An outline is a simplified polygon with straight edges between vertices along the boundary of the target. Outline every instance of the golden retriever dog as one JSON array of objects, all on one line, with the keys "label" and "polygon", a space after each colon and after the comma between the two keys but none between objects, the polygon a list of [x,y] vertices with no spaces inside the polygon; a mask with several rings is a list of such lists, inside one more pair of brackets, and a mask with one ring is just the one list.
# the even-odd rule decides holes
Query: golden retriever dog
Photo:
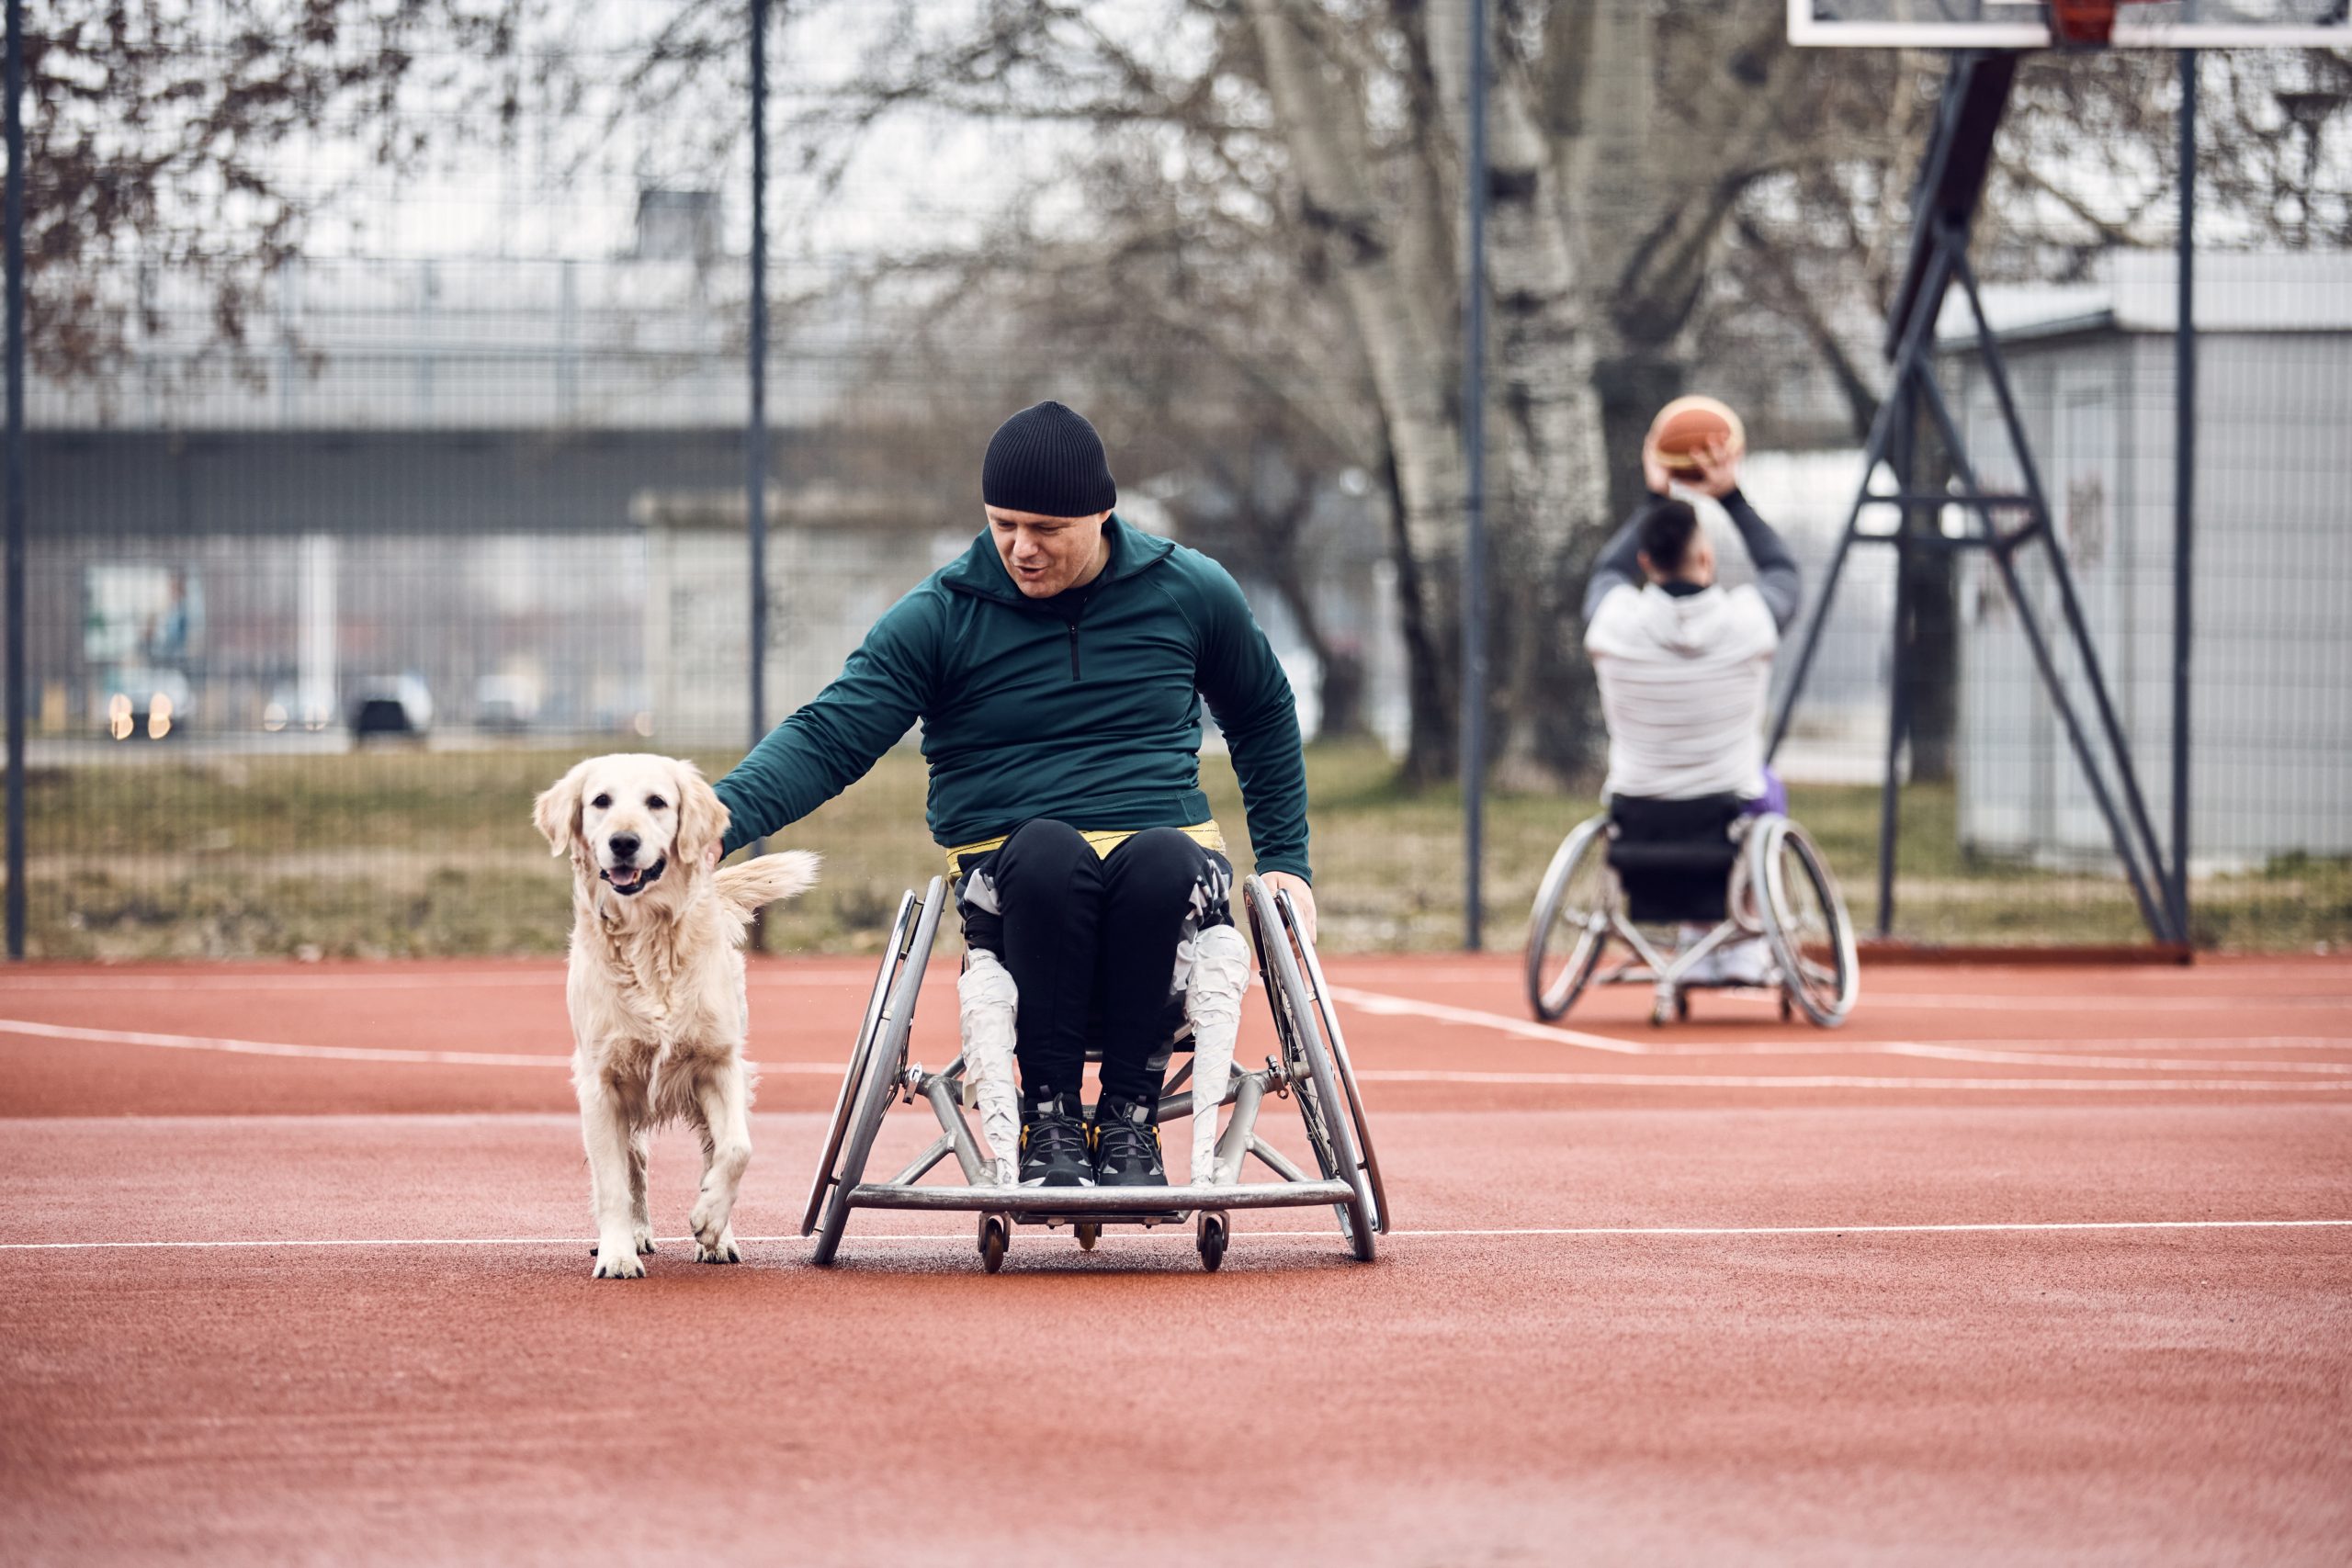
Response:
[{"label": "golden retriever dog", "polygon": [[536,800],[533,821],[559,856],[571,857],[574,921],[570,944],[567,998],[575,1043],[573,1068],[598,1233],[594,1278],[642,1278],[640,1257],[655,1251],[648,1208],[647,1159],[650,1133],[666,1122],[682,1119],[699,1132],[705,1171],[689,1218],[698,1262],[738,1263],[730,1216],[751,1153],[748,1117],[752,1081],[741,1056],[749,1030],[742,935],[757,909],[812,886],[819,859],[802,852],[771,854],[719,870],[706,863],[727,829],[729,813],[693,763],[655,755],[623,753],[583,760]]}]

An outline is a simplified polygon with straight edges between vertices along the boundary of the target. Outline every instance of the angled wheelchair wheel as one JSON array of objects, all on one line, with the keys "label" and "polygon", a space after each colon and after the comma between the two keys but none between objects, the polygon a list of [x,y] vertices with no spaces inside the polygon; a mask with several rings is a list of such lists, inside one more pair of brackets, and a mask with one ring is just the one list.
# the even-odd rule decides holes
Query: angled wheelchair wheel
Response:
[{"label": "angled wheelchair wheel", "polygon": [[1376,1209],[1366,1173],[1355,1152],[1344,1096],[1321,1032],[1317,1012],[1303,976],[1290,926],[1261,883],[1253,875],[1245,884],[1244,892],[1287,1076],[1322,1178],[1348,1182],[1354,1193],[1347,1202],[1333,1205],[1341,1231],[1359,1261],[1374,1258]]},{"label": "angled wheelchair wheel", "polygon": [[912,925],[854,1093],[837,1164],[831,1172],[831,1190],[825,1196],[811,1261],[820,1266],[832,1262],[848,1220],[850,1193],[858,1184],[889,1103],[903,1080],[915,1008],[942,913],[944,879],[933,877],[913,912]]},{"label": "angled wheelchair wheel", "polygon": [[1845,1021],[1859,993],[1859,966],[1852,924],[1837,885],[1817,848],[1797,824],[1781,816],[1764,818],[1749,839],[1750,877],[1761,895],[1758,902],[1764,933],[1781,976],[1784,998],[1817,1027],[1834,1028]]},{"label": "angled wheelchair wheel", "polygon": [[1299,960],[1350,1114],[1354,1150],[1363,1167],[1373,1206],[1373,1228],[1384,1235],[1392,1229],[1388,1201],[1360,1088],[1315,945],[1298,929],[1295,906],[1286,893],[1275,898],[1276,908]]},{"label": "angled wheelchair wheel", "polygon": [[800,1224],[800,1234],[807,1236],[814,1230],[837,1178],[839,1159],[855,1105],[865,1066],[871,1051],[894,982],[904,962],[907,939],[918,900],[912,890],[902,895],[841,1085]]},{"label": "angled wheelchair wheel", "polygon": [[1553,1022],[1566,1015],[1589,982],[1609,939],[1616,896],[1615,877],[1606,863],[1608,818],[1602,814],[1577,825],[1563,840],[1540,883],[1532,909],[1526,951],[1525,977],[1529,1003],[1539,1021]]}]

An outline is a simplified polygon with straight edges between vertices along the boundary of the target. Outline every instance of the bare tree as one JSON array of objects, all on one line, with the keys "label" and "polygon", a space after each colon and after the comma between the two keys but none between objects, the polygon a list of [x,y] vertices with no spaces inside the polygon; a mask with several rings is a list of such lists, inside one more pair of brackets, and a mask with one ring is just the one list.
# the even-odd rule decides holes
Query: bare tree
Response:
[{"label": "bare tree", "polygon": [[[204,289],[213,344],[234,356],[243,350],[266,278],[304,249],[316,220],[354,186],[415,166],[435,137],[510,128],[519,105],[514,55],[520,26],[545,0],[414,0],[390,8],[368,0],[59,0],[28,9],[26,48],[28,347],[35,370],[60,378],[96,378],[120,371],[140,333],[160,330],[159,278]],[[291,147],[331,142],[334,157],[293,158]]]}]

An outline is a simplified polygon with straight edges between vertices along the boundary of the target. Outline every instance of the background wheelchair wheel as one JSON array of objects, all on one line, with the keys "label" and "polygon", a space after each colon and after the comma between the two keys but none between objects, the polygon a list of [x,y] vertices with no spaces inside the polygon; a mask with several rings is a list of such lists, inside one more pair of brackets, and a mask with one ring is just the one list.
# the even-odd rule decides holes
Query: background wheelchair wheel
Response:
[{"label": "background wheelchair wheel", "polygon": [[838,1161],[855,1105],[862,1070],[871,1051],[892,986],[904,956],[904,944],[917,901],[911,889],[901,899],[845,1070],[800,1224],[800,1234],[807,1236],[815,1228],[833,1183]]},{"label": "background wheelchair wheel", "polygon": [[1592,976],[1608,938],[1615,892],[1613,876],[1606,863],[1606,816],[1595,816],[1573,829],[1561,844],[1540,883],[1532,915],[1526,950],[1525,978],[1529,1003],[1540,1021],[1556,1021],[1569,1010]]},{"label": "background wheelchair wheel", "polygon": [[847,1224],[850,1192],[858,1185],[884,1116],[903,1078],[915,1007],[940,919],[944,881],[933,878],[915,916],[904,958],[880,1021],[879,1030],[863,1072],[838,1169],[826,1201],[810,1260],[820,1267],[831,1263]]},{"label": "background wheelchair wheel", "polygon": [[1354,1190],[1351,1201],[1333,1205],[1342,1232],[1358,1260],[1370,1261],[1374,1257],[1375,1207],[1364,1170],[1357,1159],[1347,1122],[1340,1113],[1346,1106],[1293,946],[1272,898],[1254,875],[1245,884],[1245,897],[1262,967],[1267,971],[1269,1002],[1282,1047],[1284,1067],[1322,1178],[1347,1182]]},{"label": "background wheelchair wheel", "polygon": [[1859,991],[1859,966],[1852,925],[1839,891],[1816,847],[1798,825],[1784,818],[1768,818],[1751,838],[1754,884],[1762,890],[1761,910],[1767,941],[1781,976],[1784,996],[1816,1026],[1838,1027],[1849,1014]]},{"label": "background wheelchair wheel", "polygon": [[1303,967],[1351,1117],[1355,1153],[1362,1163],[1373,1204],[1373,1227],[1385,1235],[1392,1227],[1388,1202],[1360,1089],[1344,1037],[1314,944],[1298,933],[1295,908],[1287,894],[1278,896],[1274,901]]}]

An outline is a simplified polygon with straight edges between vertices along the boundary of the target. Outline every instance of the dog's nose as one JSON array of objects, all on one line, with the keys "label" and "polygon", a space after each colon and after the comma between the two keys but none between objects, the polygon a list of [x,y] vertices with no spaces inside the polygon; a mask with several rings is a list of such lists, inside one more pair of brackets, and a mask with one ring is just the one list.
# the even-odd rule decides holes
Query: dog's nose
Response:
[{"label": "dog's nose", "polygon": [[609,845],[616,859],[626,862],[634,857],[641,842],[639,836],[627,833],[616,833],[609,838]]}]

